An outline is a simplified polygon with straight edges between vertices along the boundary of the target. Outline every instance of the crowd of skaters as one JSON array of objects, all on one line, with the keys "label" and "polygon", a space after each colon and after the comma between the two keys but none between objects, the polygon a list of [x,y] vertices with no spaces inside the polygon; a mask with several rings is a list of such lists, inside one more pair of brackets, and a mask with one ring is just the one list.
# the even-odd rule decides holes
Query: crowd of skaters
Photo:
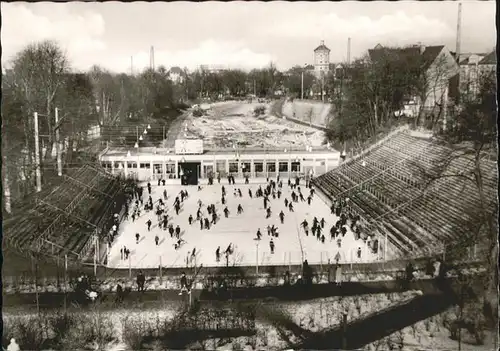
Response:
[{"label": "crowd of skaters", "polygon": [[[283,182],[278,175],[275,181],[268,178],[265,185],[259,185],[255,192],[250,188],[247,193],[249,198],[262,198],[264,211],[264,218],[268,219],[276,214],[280,223],[283,225],[286,217],[285,212],[294,212],[294,204],[301,202],[311,205],[315,196],[315,192],[310,182],[305,183],[305,193],[300,185],[300,178],[288,179],[288,186],[291,191],[290,198],[283,198]],[[145,187],[136,186],[131,193],[130,202],[133,208],[130,216],[133,222],[140,219],[142,214],[155,211],[158,223],[157,227],[169,232],[175,250],[178,250],[187,243],[184,239],[180,225],[172,223],[174,218],[169,215],[166,203],[169,197],[165,189],[162,196],[153,202],[151,182]],[[347,232],[347,221],[350,220],[350,226],[356,239],[372,245],[373,250],[378,249],[376,240],[370,241],[368,235],[364,234],[358,224],[359,216],[353,216],[350,211],[346,211],[348,198],[335,200],[331,207],[331,214],[335,214],[338,218],[337,222],[330,228],[330,241],[336,240],[338,249],[342,248],[342,240]],[[215,204],[205,204],[199,199],[195,215],[189,214],[188,225],[193,225],[198,222],[201,230],[209,230],[223,218],[218,211]],[[314,217],[310,228],[306,218],[301,224],[305,235],[313,237],[322,243],[326,243],[324,231],[326,219]],[[273,224],[266,227],[269,240],[269,247],[271,254],[275,254],[279,233],[279,228]],[[177,217],[180,213],[184,200],[190,196],[187,190],[181,190],[172,203],[173,209]],[[215,252],[216,262],[220,262],[222,254],[226,257],[226,264],[236,248],[233,243],[228,243],[223,252],[219,245]],[[220,203],[224,206],[222,212],[225,218],[229,218],[230,212],[226,188],[222,185]],[[120,250],[120,259],[128,260],[130,253],[130,249],[124,246]],[[236,200],[245,196],[240,188],[233,188],[233,196]],[[198,252],[195,247],[188,254],[188,263],[194,260]],[[119,224],[117,220],[113,227],[110,244],[117,234]],[[145,231],[150,232],[153,227],[153,221],[149,218],[145,223]],[[244,211],[243,204],[236,202],[236,214],[240,216]],[[157,247],[160,243],[160,238],[158,234],[151,237]],[[255,240],[263,240],[261,228],[258,228]],[[129,219],[129,203],[125,204],[125,219]],[[228,184],[235,184],[234,176],[228,175]],[[135,233],[135,242],[140,243],[141,233]],[[334,257],[337,263],[341,259],[339,251]],[[361,258],[362,251],[360,246],[357,251],[357,257]],[[158,185],[165,185],[165,180],[158,179]],[[281,201],[285,205],[285,209],[279,209]],[[213,184],[213,179],[209,179],[209,184]],[[220,175],[217,180],[220,184]],[[277,206],[279,210],[273,211]],[[247,178],[244,183],[249,183]],[[203,189],[199,185],[198,190]]]}]

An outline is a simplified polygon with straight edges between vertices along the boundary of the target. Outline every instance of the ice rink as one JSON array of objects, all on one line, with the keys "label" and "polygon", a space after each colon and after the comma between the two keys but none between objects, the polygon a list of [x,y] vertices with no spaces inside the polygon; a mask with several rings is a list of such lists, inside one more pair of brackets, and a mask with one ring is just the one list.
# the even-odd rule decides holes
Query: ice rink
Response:
[{"label": "ice rink", "polygon": [[[154,203],[163,197],[163,191],[167,190],[168,198],[166,205],[170,223],[180,226],[184,245],[178,250],[174,249],[175,237],[171,238],[169,232],[158,227],[158,220],[155,211],[146,212],[142,209],[140,218],[124,220],[119,227],[119,233],[108,252],[108,266],[112,268],[134,268],[185,267],[189,265],[217,266],[226,264],[224,252],[229,244],[233,244],[234,252],[229,258],[229,265],[275,265],[301,264],[303,257],[311,264],[327,263],[329,259],[333,262],[336,254],[340,251],[341,263],[373,261],[377,259],[361,240],[356,241],[348,225],[348,232],[342,240],[342,247],[338,248],[336,240],[330,241],[330,228],[339,219],[330,213],[329,207],[316,194],[309,206],[307,201],[294,203],[294,212],[290,212],[284,205],[284,198],[290,200],[292,191],[284,179],[281,199],[270,197],[271,217],[267,220],[262,197],[254,197],[259,184],[237,184],[243,180],[236,180],[236,185],[228,185],[225,179],[220,184],[204,185],[199,192],[197,186],[159,186],[152,184],[152,198]],[[214,204],[220,219],[209,230],[201,229],[196,217],[199,199],[203,202],[202,211],[207,216],[206,205]],[[326,222],[322,232],[326,239],[324,244],[310,233],[307,237],[300,223],[306,218],[310,229],[315,215],[320,221],[323,217]],[[176,215],[173,205],[175,198],[183,189],[188,191],[189,197],[183,201],[180,213]],[[271,238],[267,233],[267,225],[274,225],[278,228],[279,238],[273,238],[275,245],[275,252],[271,255],[269,243]],[[131,252],[128,260],[121,259],[120,251],[125,245]],[[226,188],[226,206],[221,203],[221,188],[223,184]],[[221,261],[216,263],[215,251],[220,245]],[[302,183],[301,189],[306,201],[309,192]],[[243,197],[234,197],[234,189],[241,189]],[[282,209],[285,215],[284,224],[280,223],[279,214]],[[188,259],[194,247],[196,250],[196,258],[192,260]],[[225,218],[223,210],[225,206],[230,210],[229,218]],[[148,232],[146,223],[149,218],[154,223]],[[256,241],[256,232],[260,227],[262,239]],[[237,205],[242,204],[244,213],[237,214]],[[362,250],[361,260],[357,258],[356,252],[360,246]],[[148,199],[149,193],[144,186],[144,202]],[[191,213],[195,221],[189,226],[188,218]],[[156,234],[160,237],[160,242],[157,247],[154,240]],[[135,233],[140,233],[140,241],[136,244]],[[248,189],[252,190],[253,198],[249,198]],[[129,209],[131,215],[135,205],[131,204]]]}]

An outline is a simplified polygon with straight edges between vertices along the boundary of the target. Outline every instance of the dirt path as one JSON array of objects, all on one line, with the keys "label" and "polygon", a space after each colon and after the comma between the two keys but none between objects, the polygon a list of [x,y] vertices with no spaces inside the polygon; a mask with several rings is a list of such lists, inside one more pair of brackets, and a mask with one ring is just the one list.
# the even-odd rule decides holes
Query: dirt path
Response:
[{"label": "dirt path", "polygon": [[162,142],[162,147],[169,148],[174,148],[175,144],[175,140],[182,136],[182,130],[184,123],[188,117],[189,112],[186,112],[176,118],[176,119],[172,124],[168,130],[167,133],[166,139]]},{"label": "dirt path", "polygon": [[[435,294],[439,291],[433,280],[414,281],[404,288],[398,281],[359,282],[344,282],[341,287],[334,284],[315,284],[311,286],[284,286],[245,288],[237,288],[219,292],[195,289],[192,290],[192,297],[206,302],[234,300],[259,300],[272,299],[276,301],[302,301],[335,296],[349,296],[386,293],[396,293],[411,290],[419,290],[425,293]],[[143,306],[154,304],[160,301],[166,302],[181,301],[186,298],[186,294],[179,296],[179,289],[158,291],[152,290],[139,293],[134,286],[132,291],[126,296],[122,306],[133,306],[140,301]],[[3,308],[9,308],[32,307],[36,306],[36,294],[32,293],[22,294],[3,294]],[[40,307],[44,309],[56,309],[64,306],[65,294],[60,292],[39,293],[38,297]],[[119,307],[114,304],[116,294],[112,292],[102,292],[104,298],[100,303],[107,308],[112,309]],[[77,300],[75,292],[67,292],[66,297],[68,302]]]}]

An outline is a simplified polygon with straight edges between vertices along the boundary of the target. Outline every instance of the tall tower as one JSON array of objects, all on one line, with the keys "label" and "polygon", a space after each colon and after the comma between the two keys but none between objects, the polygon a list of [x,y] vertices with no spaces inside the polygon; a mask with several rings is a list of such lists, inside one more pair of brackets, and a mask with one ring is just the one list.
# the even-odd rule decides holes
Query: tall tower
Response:
[{"label": "tall tower", "polygon": [[155,47],[151,46],[150,53],[150,68],[151,70],[155,70],[154,53],[154,48]]},{"label": "tall tower", "polygon": [[461,17],[462,3],[459,3],[458,6],[457,26],[456,37],[456,59],[458,63],[460,61],[461,41]]},{"label": "tall tower", "polygon": [[325,46],[323,39],[315,50],[314,48],[314,67],[315,73],[318,77],[321,76],[321,75],[323,71],[325,75],[328,72],[329,68],[330,59],[329,58],[330,50],[329,48]]}]

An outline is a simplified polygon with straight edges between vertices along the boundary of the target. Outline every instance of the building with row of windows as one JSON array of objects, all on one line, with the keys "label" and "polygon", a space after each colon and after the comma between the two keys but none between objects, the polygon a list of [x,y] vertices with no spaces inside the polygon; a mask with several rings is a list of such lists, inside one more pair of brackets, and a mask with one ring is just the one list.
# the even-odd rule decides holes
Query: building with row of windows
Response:
[{"label": "building with row of windows", "polygon": [[275,177],[279,174],[282,179],[294,178],[296,176],[306,177],[312,175],[319,175],[331,170],[339,165],[340,153],[330,149],[286,150],[247,149],[237,150],[205,150],[200,154],[180,154],[171,149],[147,148],[140,148],[132,150],[120,149],[105,150],[99,157],[102,166],[113,174],[137,179],[141,181],[150,181],[160,179],[165,179],[172,183],[177,183],[182,176],[188,170],[192,170],[194,179],[190,184],[198,184],[199,179],[206,179],[211,175],[224,177],[230,174],[236,177],[262,178]]},{"label": "building with row of windows", "polygon": [[473,53],[461,54],[459,58],[458,58],[460,70],[460,94],[465,99],[470,99],[476,97],[479,91],[481,79],[491,74],[496,74],[496,69],[497,63],[496,56],[496,52],[493,51],[488,54],[480,53]]}]

